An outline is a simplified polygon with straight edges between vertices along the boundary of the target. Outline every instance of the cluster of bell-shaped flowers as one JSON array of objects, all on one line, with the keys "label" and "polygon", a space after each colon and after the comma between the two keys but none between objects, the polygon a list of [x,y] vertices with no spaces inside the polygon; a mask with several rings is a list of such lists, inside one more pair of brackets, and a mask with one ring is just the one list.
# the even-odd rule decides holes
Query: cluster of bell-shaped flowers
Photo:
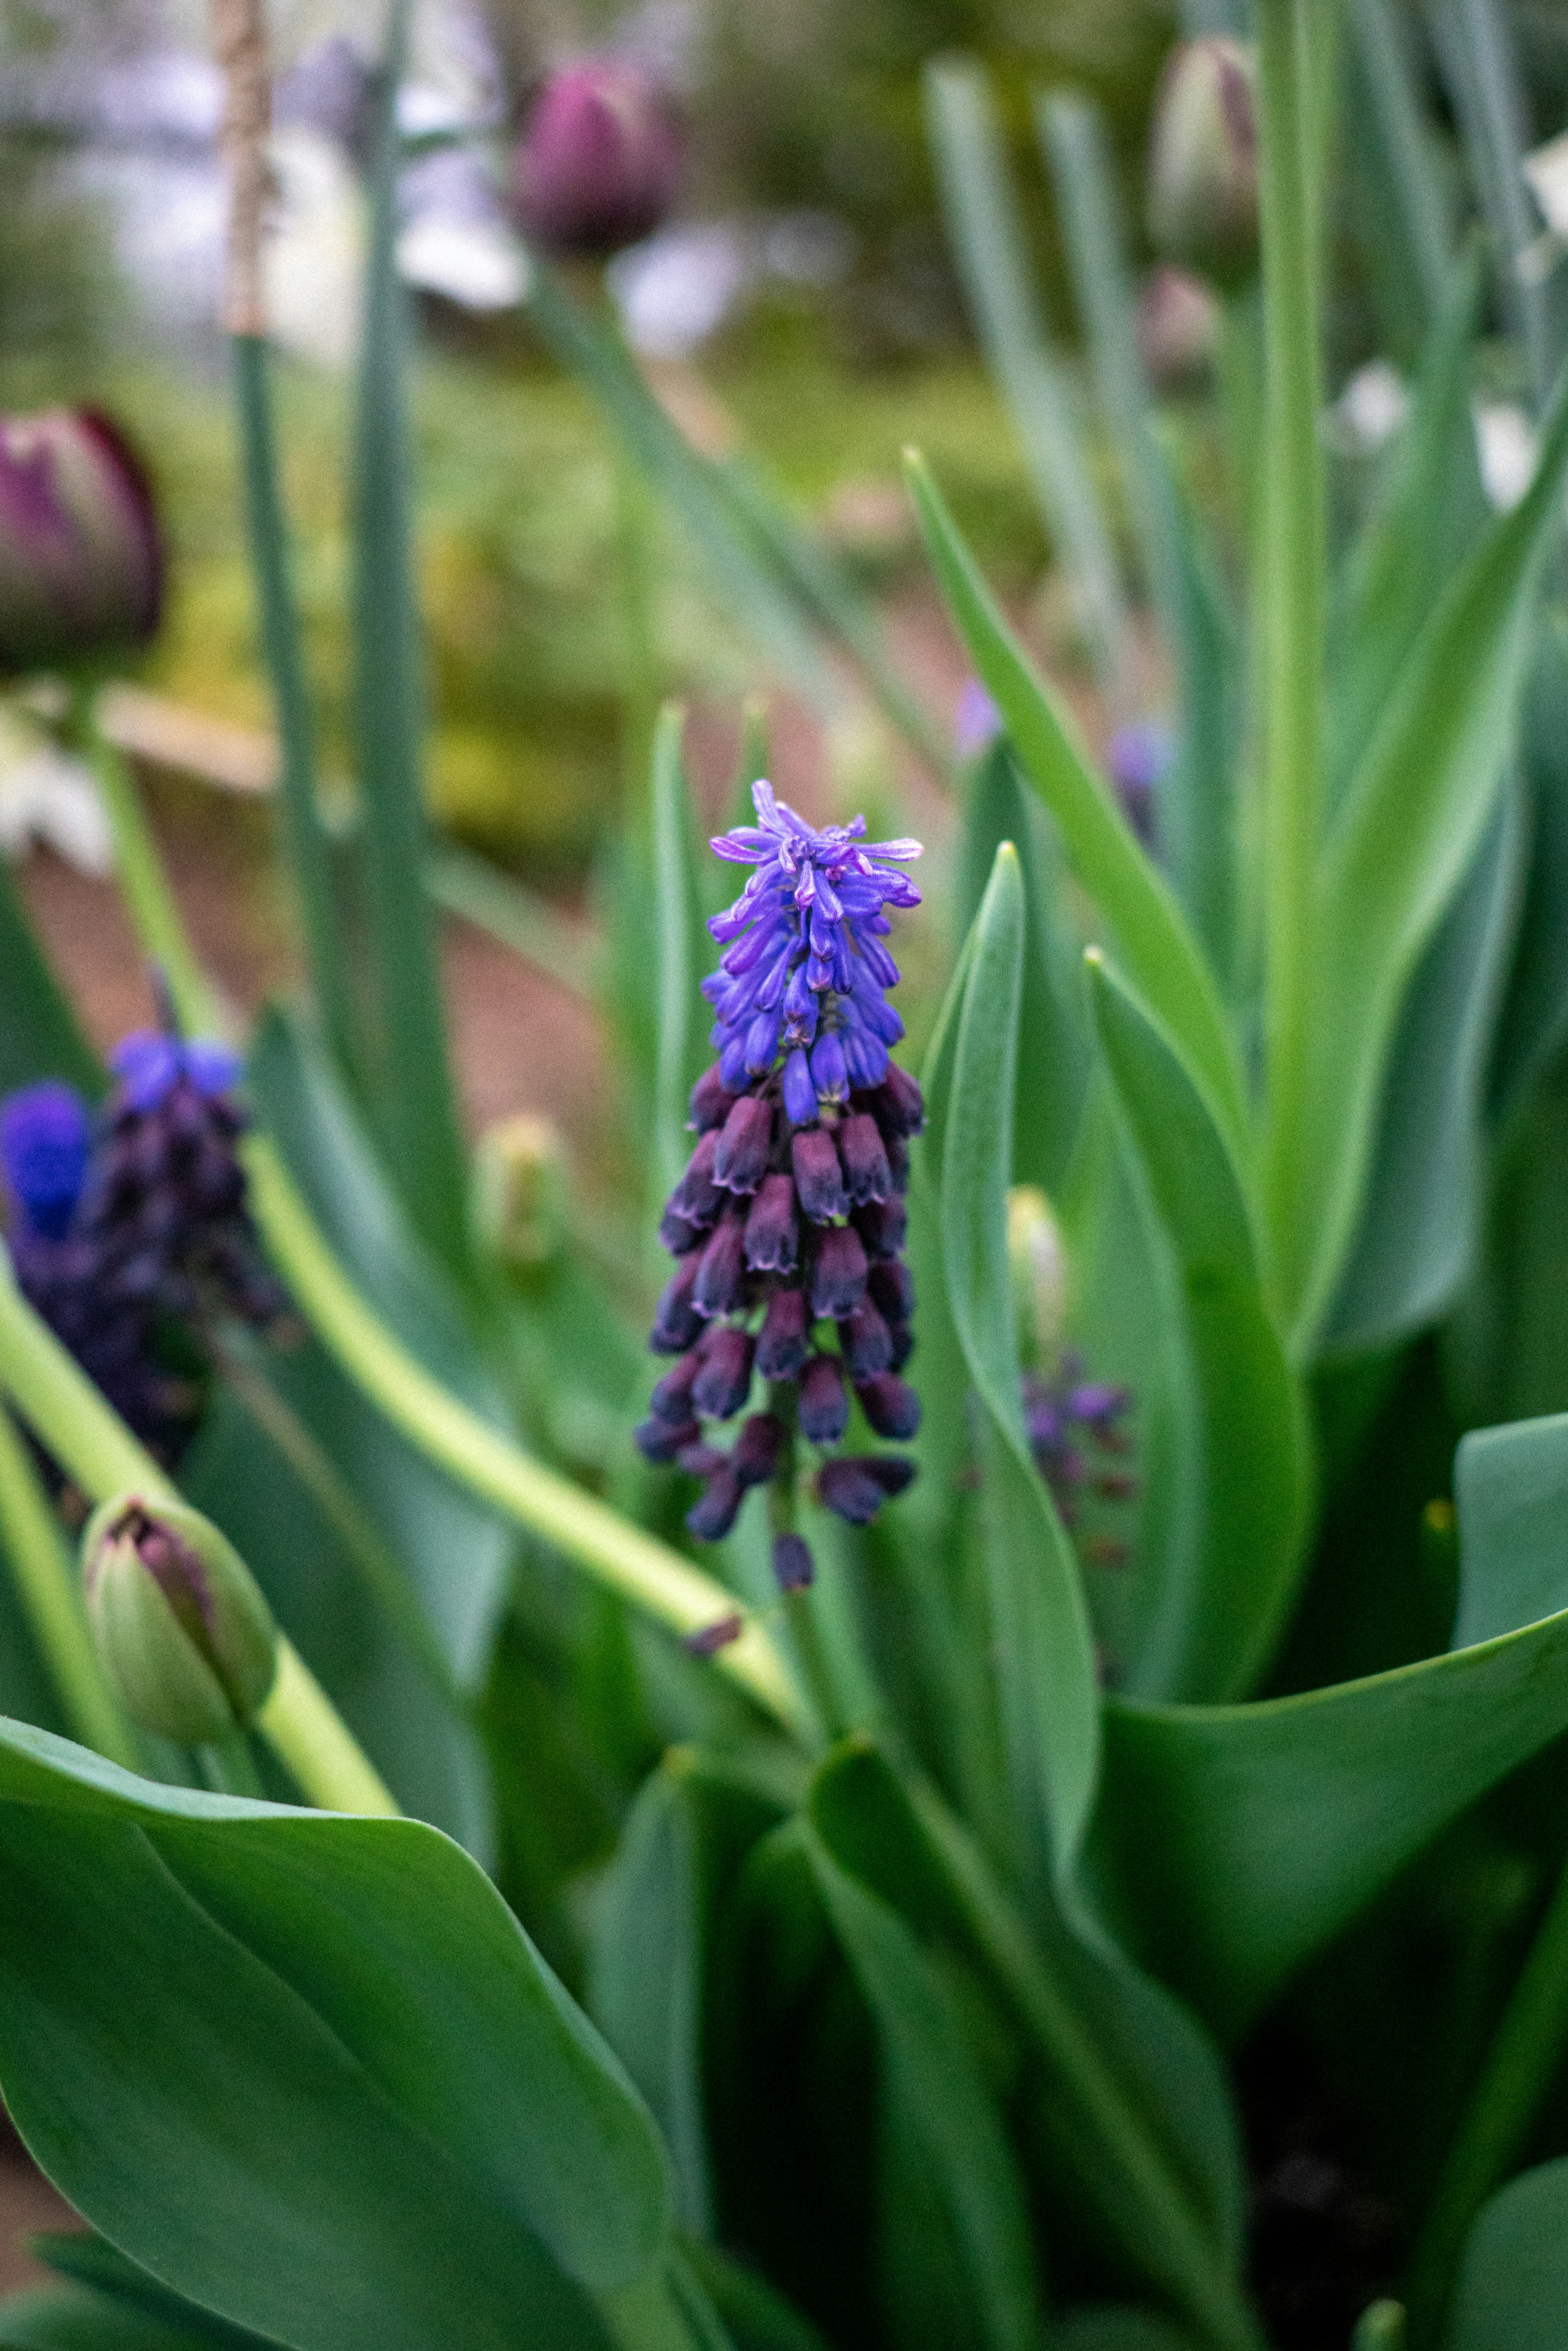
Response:
[{"label": "cluster of bell-shaped flowers", "polygon": [[1022,1379],[1025,1426],[1037,1465],[1051,1493],[1062,1521],[1076,1535],[1082,1555],[1093,1565],[1118,1566],[1129,1556],[1124,1538],[1103,1525],[1084,1525],[1086,1505],[1095,1502],[1115,1506],[1129,1503],[1138,1492],[1138,1480],[1130,1465],[1131,1442],[1126,1426],[1133,1398],[1126,1387],[1084,1378],[1082,1359],[1071,1350],[1063,1350],[1049,1374],[1028,1371]]},{"label": "cluster of bell-shaped flowers", "polygon": [[[678,1262],[657,1309],[650,1346],[676,1359],[657,1384],[636,1440],[650,1461],[674,1464],[705,1482],[686,1525],[701,1540],[729,1533],[748,1489],[794,1476],[796,1434],[817,1452],[816,1497],[841,1518],[862,1525],[912,1480],[915,1464],[900,1452],[841,1453],[853,1396],[873,1435],[897,1444],[917,1430],[919,1402],[900,1374],[913,1349],[913,1283],[903,1255],[910,1139],[923,1125],[921,1090],[888,1054],[904,1031],[885,996],[899,974],[883,942],[891,928],[884,908],[917,905],[920,895],[897,866],[920,854],[916,841],[864,842],[864,820],[815,831],[759,781],[753,794],[759,824],[734,829],[711,843],[718,856],[756,868],[736,904],[709,925],[726,952],[705,990],[716,1012],[712,1040],[720,1056],[691,1097],[697,1146],[664,1211],[660,1236]],[[812,1562],[803,1540],[788,1529],[775,1541],[774,1567],[786,1589],[810,1583]],[[706,1423],[741,1422],[729,1450],[716,1447]],[[748,1411],[758,1383],[768,1391],[762,1409]]]},{"label": "cluster of bell-shaped flowers", "polygon": [[247,1120],[235,1092],[241,1072],[238,1059],[222,1044],[146,1031],[127,1038],[110,1058],[116,1083],[96,1116],[73,1088],[51,1080],[22,1089],[0,1103],[0,1159],[9,1206],[6,1238],[16,1278],[24,1293],[138,1436],[162,1459],[174,1459],[192,1430],[200,1393],[171,1364],[167,1338],[179,1327],[198,1337],[204,1324],[225,1318],[271,1331],[286,1317],[288,1301],[262,1262],[237,1147]]}]

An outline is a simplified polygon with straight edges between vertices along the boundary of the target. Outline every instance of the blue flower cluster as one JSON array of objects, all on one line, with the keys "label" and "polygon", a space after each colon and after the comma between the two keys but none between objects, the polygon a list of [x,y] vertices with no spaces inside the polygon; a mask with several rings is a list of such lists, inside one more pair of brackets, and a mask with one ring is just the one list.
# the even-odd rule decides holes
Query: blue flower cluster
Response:
[{"label": "blue flower cluster", "polygon": [[[686,1523],[701,1540],[722,1539],[751,1487],[776,1484],[793,1492],[796,1434],[820,1448],[836,1447],[848,1430],[852,1391],[875,1436],[906,1441],[918,1426],[918,1400],[898,1374],[913,1348],[913,1285],[903,1258],[909,1142],[925,1119],[919,1087],[889,1057],[904,1029],[885,996],[900,974],[883,942],[892,927],[883,909],[916,906],[920,894],[897,867],[921,853],[915,841],[866,843],[864,820],[814,831],[761,781],[752,788],[758,824],[737,828],[711,842],[719,857],[755,867],[737,904],[709,925],[726,952],[704,991],[714,1008],[717,1062],[694,1089],[691,1120],[701,1139],[665,1209],[660,1237],[679,1261],[655,1317],[651,1347],[679,1358],[657,1385],[637,1441],[650,1461],[675,1464],[706,1483]],[[869,1454],[822,1460],[815,1482],[821,1503],[853,1523],[866,1523],[915,1474],[905,1455]],[[804,1541],[786,1526],[775,1541],[774,1569],[787,1590],[810,1582],[811,1560]],[[770,1387],[768,1409],[748,1416],[728,1453],[712,1445],[702,1426],[744,1413],[757,1377]]]},{"label": "blue flower cluster", "polygon": [[287,1309],[284,1295],[262,1266],[236,1146],[246,1119],[233,1092],[241,1073],[238,1059],[221,1044],[145,1031],[128,1037],[110,1058],[117,1083],[97,1119],[73,1088],[51,1080],[24,1089],[0,1102],[0,1162],[9,1202],[8,1243],[19,1287],[138,1436],[162,1458],[173,1460],[193,1429],[199,1393],[192,1381],[169,1369],[163,1341],[172,1324],[197,1331],[205,1318],[225,1316],[261,1329],[277,1328]]}]

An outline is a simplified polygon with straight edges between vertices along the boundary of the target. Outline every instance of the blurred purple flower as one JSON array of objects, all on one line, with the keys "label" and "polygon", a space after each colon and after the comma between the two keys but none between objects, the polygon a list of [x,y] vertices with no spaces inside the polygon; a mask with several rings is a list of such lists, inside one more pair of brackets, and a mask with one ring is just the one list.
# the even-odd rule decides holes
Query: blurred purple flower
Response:
[{"label": "blurred purple flower", "polygon": [[96,410],[59,408],[26,416],[0,417],[0,674],[19,674],[146,642],[156,627],[163,599],[163,551],[150,486],[139,459],[113,423]]},{"label": "blurred purple flower", "polygon": [[967,760],[979,758],[1004,731],[1003,718],[997,704],[977,676],[967,675],[960,690],[953,722],[953,738],[956,757]]},{"label": "blurred purple flower", "polygon": [[1158,833],[1156,804],[1157,788],[1170,767],[1174,746],[1169,729],[1155,721],[1134,721],[1117,727],[1111,739],[1107,762],[1110,777],[1128,822],[1145,849],[1152,852],[1156,847]]},{"label": "blurred purple flower", "polygon": [[678,196],[684,174],[686,142],[669,93],[645,68],[629,57],[607,54],[585,57],[553,73],[538,93],[516,154],[511,188],[513,211],[523,232],[548,252],[570,257],[603,259],[649,235],[666,217]]}]

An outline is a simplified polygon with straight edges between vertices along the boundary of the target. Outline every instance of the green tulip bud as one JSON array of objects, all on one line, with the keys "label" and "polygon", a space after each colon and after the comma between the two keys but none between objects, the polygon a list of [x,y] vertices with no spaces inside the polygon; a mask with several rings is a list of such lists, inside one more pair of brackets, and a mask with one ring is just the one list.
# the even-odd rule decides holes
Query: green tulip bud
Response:
[{"label": "green tulip bud", "polygon": [[1256,65],[1250,47],[1217,35],[1179,45],[1167,61],[1155,103],[1149,177],[1148,216],[1152,241],[1164,257],[1189,267],[1224,286],[1239,286],[1253,274],[1259,258],[1259,217]]},{"label": "green tulip bud", "polygon": [[1007,1230],[1020,1358],[1026,1369],[1038,1369],[1053,1360],[1061,1347],[1065,1331],[1068,1300],[1068,1265],[1061,1231],[1045,1193],[1036,1186],[1012,1186],[1008,1195]]},{"label": "green tulip bud", "polygon": [[480,1137],[474,1161],[474,1218],[482,1241],[509,1272],[525,1275],[538,1270],[560,1252],[567,1217],[568,1176],[561,1138],[550,1119],[523,1113],[493,1125]]},{"label": "green tulip bud", "polygon": [[267,1698],[275,1677],[277,1636],[269,1608],[242,1560],[218,1530],[200,1513],[179,1504],[146,1501],[132,1492],[104,1503],[88,1522],[81,1543],[87,1608],[99,1653],[132,1718],[145,1728],[183,1746],[219,1743],[249,1725]]}]

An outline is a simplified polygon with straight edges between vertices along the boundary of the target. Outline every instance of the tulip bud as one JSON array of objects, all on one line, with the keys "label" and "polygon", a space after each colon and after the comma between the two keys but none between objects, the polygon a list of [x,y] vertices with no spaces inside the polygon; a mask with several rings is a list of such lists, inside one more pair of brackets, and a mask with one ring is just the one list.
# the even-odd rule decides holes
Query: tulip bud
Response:
[{"label": "tulip bud", "polygon": [[1020,1354],[1026,1366],[1038,1364],[1054,1356],[1062,1341],[1068,1301],[1068,1267],[1061,1232],[1045,1193],[1036,1186],[1014,1186],[1008,1195],[1008,1238]]},{"label": "tulip bud", "polygon": [[1151,383],[1158,393],[1176,395],[1201,390],[1211,378],[1218,358],[1221,326],[1220,306],[1210,287],[1188,271],[1165,264],[1150,271],[1140,287],[1136,306],[1135,327],[1139,351]]},{"label": "tulip bud", "polygon": [[250,1724],[268,1695],[276,1672],[276,1634],[269,1608],[243,1562],[220,1531],[200,1514],[180,1504],[145,1502],[132,1493],[104,1503],[90,1518],[81,1541],[87,1609],[100,1654],[133,1719],[148,1729],[183,1745],[216,1744]]},{"label": "tulip bud", "polygon": [[28,416],[0,417],[0,674],[25,674],[85,655],[137,645],[152,636],[162,608],[163,550],[149,485],[139,461],[115,426],[96,411],[60,408]]},{"label": "tulip bud", "polygon": [[1177,46],[1167,61],[1155,107],[1149,183],[1149,225],[1152,240],[1162,255],[1224,285],[1240,284],[1253,273],[1258,260],[1259,213],[1254,56],[1249,48],[1228,37],[1214,36]]},{"label": "tulip bud", "polygon": [[513,164],[512,207],[522,232],[548,251],[567,257],[603,259],[649,235],[667,216],[679,193],[685,158],[684,136],[668,96],[650,73],[630,58],[601,54],[561,68],[548,79],[536,101]]},{"label": "tulip bud", "polygon": [[476,1227],[483,1241],[509,1271],[525,1274],[538,1270],[559,1254],[567,1218],[568,1176],[561,1138],[551,1120],[523,1113],[491,1126],[479,1139],[474,1162],[474,1212]]}]

